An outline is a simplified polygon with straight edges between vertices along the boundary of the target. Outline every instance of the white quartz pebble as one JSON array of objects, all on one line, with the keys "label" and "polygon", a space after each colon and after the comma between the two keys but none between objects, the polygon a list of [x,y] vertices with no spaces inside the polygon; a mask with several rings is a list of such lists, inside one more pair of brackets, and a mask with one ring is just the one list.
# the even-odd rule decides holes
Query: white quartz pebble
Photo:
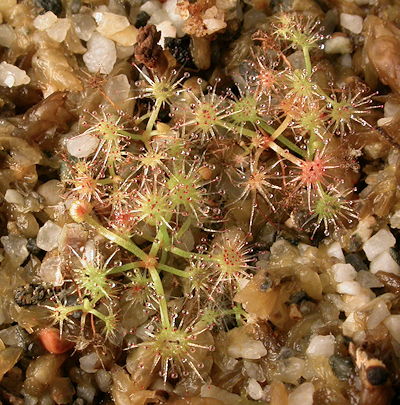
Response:
[{"label": "white quartz pebble", "polygon": [[236,342],[227,347],[227,351],[230,356],[234,358],[255,359],[259,359],[267,354],[267,351],[262,342],[253,339],[249,339],[240,343]]},{"label": "white quartz pebble", "polygon": [[53,222],[49,220],[40,228],[37,236],[36,243],[39,248],[46,251],[50,251],[54,249],[58,246],[58,240],[61,234],[62,228]]},{"label": "white quartz pebble", "polygon": [[395,245],[396,241],[394,237],[391,232],[386,229],[381,229],[366,241],[363,245],[363,249],[369,261],[371,261],[377,256],[381,253],[389,249]]},{"label": "white quartz pebble", "polygon": [[2,236],[0,239],[2,244],[4,248],[5,253],[9,256],[12,262],[16,265],[21,265],[24,261],[29,255],[27,248],[27,239],[20,236],[14,235],[10,235],[6,236]]},{"label": "white quartz pebble", "polygon": [[347,54],[352,52],[352,45],[351,41],[348,37],[339,35],[337,35],[325,41],[324,49],[327,54]]},{"label": "white quartz pebble", "polygon": [[353,33],[358,34],[362,33],[363,25],[363,19],[361,16],[350,14],[345,13],[341,13],[340,16],[340,23],[343,28],[347,29]]},{"label": "white quartz pebble", "polygon": [[118,32],[122,31],[130,25],[129,21],[126,16],[124,16],[108,12],[94,12],[93,16],[96,21],[98,25],[97,30],[103,37],[109,38]]},{"label": "white quartz pebble", "polygon": [[43,31],[49,28],[54,24],[56,23],[58,18],[57,17],[53,12],[49,11],[45,13],[40,15],[39,15],[34,19],[33,23],[34,27],[41,31]]},{"label": "white quartz pebble", "polygon": [[253,378],[250,378],[248,384],[247,390],[250,397],[255,400],[260,400],[263,396],[264,393],[262,388],[260,384]]},{"label": "white quartz pebble", "polygon": [[66,143],[67,150],[69,154],[75,157],[80,158],[84,158],[89,156],[95,152],[101,140],[94,135],[89,133],[83,133],[69,139]]},{"label": "white quartz pebble", "polygon": [[345,262],[345,258],[340,244],[339,242],[335,241],[328,246],[327,253],[330,257],[334,257],[338,259],[339,261],[344,263]]},{"label": "white quartz pebble", "polygon": [[346,281],[339,283],[337,286],[337,292],[341,293],[342,294],[354,295],[358,295],[361,293],[362,289],[360,285],[357,281]]},{"label": "white quartz pebble", "polygon": [[373,329],[375,328],[389,316],[390,316],[390,311],[389,311],[385,302],[381,301],[380,300],[374,307],[371,313],[368,318],[367,323],[367,328],[369,329]]},{"label": "white quartz pebble", "polygon": [[9,88],[19,86],[24,84],[28,84],[30,82],[30,78],[25,71],[13,65],[4,61],[0,63],[0,86],[4,86]]},{"label": "white quartz pebble", "polygon": [[350,264],[339,263],[332,266],[331,269],[334,278],[336,282],[340,283],[341,282],[354,280],[357,274],[357,273],[354,268],[351,264]]},{"label": "white quartz pebble", "polygon": [[300,385],[291,392],[288,397],[288,405],[313,405],[313,401],[314,389],[315,391],[313,384],[309,382],[307,382]]},{"label": "white quartz pebble", "polygon": [[76,14],[72,16],[72,22],[73,20],[75,30],[77,35],[81,40],[88,41],[96,29],[96,25],[95,21],[90,15],[80,14]]},{"label": "white quartz pebble", "polygon": [[322,356],[329,357],[334,354],[335,341],[335,337],[332,335],[322,336],[324,335],[316,335],[311,339],[308,347],[306,351],[308,355],[315,356]]},{"label": "white quartz pebble", "polygon": [[400,314],[395,314],[397,315],[391,315],[386,318],[384,322],[384,324],[387,328],[394,339],[399,343],[400,343]]},{"label": "white quartz pebble", "polygon": [[42,261],[40,268],[39,274],[43,282],[49,283],[56,287],[58,286],[62,286],[64,282],[62,271],[62,260],[60,256],[53,256],[47,257]]},{"label": "white quartz pebble", "polygon": [[98,33],[94,32],[87,44],[88,51],[83,55],[83,59],[87,67],[90,72],[95,73],[109,74],[112,70],[116,61],[116,50],[115,43],[111,40],[104,37]]},{"label": "white quartz pebble", "polygon": [[69,19],[65,18],[62,18],[57,20],[57,22],[52,25],[47,30],[46,28],[46,33],[47,33],[49,37],[55,41],[60,43],[65,40],[67,33],[71,26],[71,23]]},{"label": "white quartz pebble", "polygon": [[400,267],[396,261],[393,258],[390,253],[390,251],[384,251],[377,256],[373,259],[370,265],[370,269],[371,273],[375,274],[379,271],[382,271],[395,274],[400,274]]}]

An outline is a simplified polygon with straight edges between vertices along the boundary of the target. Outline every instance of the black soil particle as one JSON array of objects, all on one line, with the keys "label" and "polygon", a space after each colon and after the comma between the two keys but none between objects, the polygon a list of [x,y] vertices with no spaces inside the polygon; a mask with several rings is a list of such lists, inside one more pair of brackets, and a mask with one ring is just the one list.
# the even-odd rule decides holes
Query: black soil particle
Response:
[{"label": "black soil particle", "polygon": [[36,238],[28,238],[27,246],[27,250],[32,254],[36,256],[40,255],[41,252],[43,252],[42,249],[39,248],[36,243]]},{"label": "black soil particle", "polygon": [[46,11],[52,11],[55,15],[59,16],[62,12],[62,5],[61,0],[36,0],[36,4],[40,7],[41,7]]},{"label": "black soil particle", "polygon": [[181,38],[165,38],[165,46],[171,53],[177,61],[180,64],[190,68],[195,68],[190,49],[190,35],[186,35]]},{"label": "black soil particle", "polygon": [[389,375],[387,370],[383,367],[377,366],[371,366],[373,367],[369,367],[366,371],[366,375],[369,383],[372,385],[376,386],[385,384],[388,379]]},{"label": "black soil particle", "polygon": [[333,355],[329,358],[329,362],[335,374],[338,378],[339,380],[344,381],[348,380],[352,374],[354,369],[353,363],[351,357],[344,357],[336,355]]},{"label": "black soil particle", "polygon": [[36,305],[47,297],[47,291],[42,285],[38,284],[28,284],[23,286],[17,287],[14,291],[14,299],[15,303],[19,306],[23,306]]},{"label": "black soil particle", "polygon": [[137,16],[135,24],[134,24],[136,28],[144,27],[147,23],[150,18],[150,15],[144,11],[140,11]]}]

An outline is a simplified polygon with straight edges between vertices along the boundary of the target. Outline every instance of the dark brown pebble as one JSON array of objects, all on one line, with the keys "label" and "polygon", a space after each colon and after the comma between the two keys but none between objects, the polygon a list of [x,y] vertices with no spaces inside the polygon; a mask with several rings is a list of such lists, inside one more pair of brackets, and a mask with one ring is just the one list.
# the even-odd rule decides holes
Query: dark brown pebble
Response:
[{"label": "dark brown pebble", "polygon": [[387,369],[383,367],[377,366],[372,366],[366,369],[366,375],[369,383],[374,386],[382,385],[385,384],[388,379],[389,375]]},{"label": "dark brown pebble", "polygon": [[400,276],[392,273],[382,272],[384,271],[380,271],[375,274],[378,278],[383,284],[386,291],[391,293],[398,294],[400,293]]}]

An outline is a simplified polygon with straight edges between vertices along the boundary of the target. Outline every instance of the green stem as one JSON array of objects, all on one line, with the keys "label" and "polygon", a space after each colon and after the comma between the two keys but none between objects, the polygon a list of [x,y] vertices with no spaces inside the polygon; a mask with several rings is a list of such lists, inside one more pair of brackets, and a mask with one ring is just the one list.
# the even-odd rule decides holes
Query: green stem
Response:
[{"label": "green stem", "polygon": [[318,95],[322,97],[326,103],[335,103],[335,100],[330,97],[319,85],[316,85],[316,91],[318,94]]},{"label": "green stem", "polygon": [[291,118],[288,114],[284,120],[274,132],[275,133],[271,134],[271,140],[274,140],[278,138],[286,129],[290,123],[291,122]]},{"label": "green stem", "polygon": [[168,249],[170,252],[176,255],[187,259],[196,258],[200,258],[207,261],[216,261],[208,256],[209,255],[197,253],[185,251],[185,250],[176,247],[172,247]]},{"label": "green stem", "polygon": [[146,112],[148,113],[144,114],[135,120],[135,124],[138,125],[146,119],[150,117],[151,113],[150,112]]},{"label": "green stem", "polygon": [[[298,147],[298,146],[282,135],[280,135],[279,140],[280,142],[286,146],[293,152],[303,157],[305,157],[305,151]],[[260,121],[259,126],[267,132],[272,135],[275,133],[275,129],[272,127],[268,125],[263,121]]]},{"label": "green stem", "polygon": [[134,140],[143,140],[143,137],[140,135],[131,134],[130,132],[122,130],[117,130],[118,134],[126,136]]},{"label": "green stem", "polygon": [[311,76],[312,72],[312,67],[310,55],[309,50],[310,49],[306,46],[302,48],[305,64],[307,76]]},{"label": "green stem", "polygon": [[303,157],[306,157],[306,152],[300,148],[295,144],[288,139],[282,135],[281,135],[279,139],[280,144],[281,143],[293,152]]},{"label": "green stem", "polygon": [[161,321],[163,328],[170,328],[170,323],[168,313],[167,303],[163,286],[161,279],[158,272],[155,267],[151,266],[148,269],[153,282],[154,286],[156,292],[159,297],[159,305],[160,309]]},{"label": "green stem", "polygon": [[183,224],[177,233],[175,237],[179,240],[182,236],[189,228],[191,224],[191,219],[192,218],[188,217]]},{"label": "green stem", "polygon": [[102,320],[105,324],[107,320],[106,315],[105,315],[99,311],[93,308],[92,308],[86,312],[90,313],[95,316],[101,320]]},{"label": "green stem", "polygon": [[[68,306],[62,307],[66,309],[65,313],[63,310],[63,314],[67,315],[68,314],[78,311],[79,311],[83,312],[84,308],[84,307],[81,303],[80,305]],[[57,307],[55,307],[53,308],[54,312],[57,312]],[[46,307],[49,308],[51,307]]]},{"label": "green stem", "polygon": [[[298,166],[302,166],[302,161],[298,158],[293,155],[288,151],[285,150],[277,144],[276,144],[273,139],[268,143],[268,147],[269,147],[282,157],[290,161]],[[281,124],[278,129],[273,131],[271,138],[275,136],[274,139],[280,135],[288,125],[290,121],[290,117],[286,117],[286,118]],[[256,132],[245,128],[243,134],[251,138],[257,136]],[[271,127],[267,126],[264,127],[262,121],[259,126],[271,134]],[[298,153],[302,156],[304,156],[304,152],[300,149],[294,145],[296,149],[296,153]],[[229,129],[234,126],[228,123],[224,123],[224,126]],[[285,144],[285,140],[281,143]],[[284,146],[288,146],[287,144]],[[301,153],[298,152],[301,151]]]},{"label": "green stem", "polygon": [[[157,254],[161,246],[162,249],[170,245],[170,238],[168,232],[166,224],[162,224],[159,229],[153,241],[149,255],[152,257],[156,257]],[[168,217],[167,219],[168,223],[170,221],[170,217]]]},{"label": "green stem", "polygon": [[89,216],[86,216],[85,220],[88,224],[92,226],[103,236],[107,239],[115,243],[124,248],[132,253],[137,257],[145,261],[149,256],[132,241],[118,235],[104,227],[100,224],[93,218]]},{"label": "green stem", "polygon": [[106,185],[110,184],[114,182],[114,179],[110,178],[104,178],[106,179],[102,179],[96,180],[96,182],[97,184]]},{"label": "green stem", "polygon": [[162,241],[161,248],[168,247],[171,245],[170,237],[168,233],[168,231],[166,225],[164,225],[160,228],[162,236]]},{"label": "green stem", "polygon": [[156,235],[152,244],[149,254],[149,256],[153,257],[157,257],[156,256],[160,247],[161,241],[162,236],[161,227],[166,225],[161,225],[161,226]]},{"label": "green stem", "polygon": [[167,272],[178,276],[181,277],[186,278],[190,277],[190,275],[189,273],[175,268],[164,264],[158,264],[157,268],[159,269]]},{"label": "green stem", "polygon": [[167,259],[167,251],[163,250],[162,249],[161,258],[159,261],[159,263],[164,264]]},{"label": "green stem", "polygon": [[314,157],[315,152],[322,147],[323,147],[322,141],[320,139],[316,134],[312,134],[309,139],[307,146],[307,158],[311,161]]},{"label": "green stem", "polygon": [[195,255],[191,252],[188,252],[181,249],[174,247],[169,248],[170,252],[174,254],[182,257],[185,258],[189,259],[193,257]]},{"label": "green stem", "polygon": [[123,265],[114,267],[110,269],[107,273],[107,275],[117,274],[122,273],[128,270],[132,270],[131,269],[143,267],[143,263],[141,262],[133,262]]},{"label": "green stem", "polygon": [[149,119],[147,123],[145,132],[148,134],[150,134],[150,133],[153,128],[161,108],[161,103],[157,100],[152,111]]},{"label": "green stem", "polygon": [[268,133],[271,135],[275,132],[275,128],[274,128],[266,123],[265,121],[261,120],[259,120],[261,121],[257,124],[261,127]]},{"label": "green stem", "polygon": [[222,122],[217,122],[217,126],[218,125],[227,129],[231,130],[235,132],[239,132],[244,135],[250,138],[254,138],[258,134],[254,131],[243,127],[239,128],[235,125],[231,123],[220,121]]},{"label": "green stem", "polygon": [[[111,177],[115,179],[116,175],[114,164],[114,158],[111,153],[108,155],[107,166],[108,166]],[[113,188],[114,192],[117,192],[118,190],[118,184],[115,182],[113,182]]]},{"label": "green stem", "polygon": [[113,159],[111,152],[108,156],[107,165],[109,169],[111,176],[114,177],[116,176],[114,165],[114,157]]},{"label": "green stem", "polygon": [[275,151],[276,153],[285,159],[288,160],[297,166],[302,166],[303,162],[302,160],[296,157],[288,151],[284,149],[277,144],[273,141],[268,142],[268,147]]}]

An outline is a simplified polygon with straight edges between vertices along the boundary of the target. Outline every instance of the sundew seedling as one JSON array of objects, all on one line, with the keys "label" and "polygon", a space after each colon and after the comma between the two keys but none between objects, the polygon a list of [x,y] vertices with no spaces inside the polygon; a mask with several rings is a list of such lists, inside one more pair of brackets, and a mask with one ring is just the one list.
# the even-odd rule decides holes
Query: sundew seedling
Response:
[{"label": "sundew seedling", "polygon": [[[206,383],[206,374],[202,371],[211,355],[217,334],[246,324],[251,317],[235,300],[236,294],[249,283],[265,261],[257,259],[261,249],[255,247],[260,233],[267,224],[280,232],[290,227],[311,244],[320,230],[327,236],[343,232],[357,223],[355,182],[349,174],[352,168],[341,163],[354,154],[346,145],[346,139],[370,126],[369,119],[374,106],[373,97],[362,85],[322,85],[317,74],[320,45],[323,38],[317,20],[292,13],[282,13],[272,18],[263,32],[256,32],[246,65],[249,70],[236,82],[209,76],[207,85],[184,67],[168,66],[164,72],[134,63],[131,74],[140,80],[130,83],[134,101],[131,113],[123,113],[105,98],[102,102],[108,113],[87,111],[86,127],[81,133],[98,139],[97,147],[88,156],[68,160],[70,169],[65,177],[65,202],[71,219],[97,241],[97,257],[106,259],[90,261],[80,257],[68,281],[75,289],[70,300],[55,300],[47,306],[63,334],[66,324],[73,324],[85,338],[103,336],[106,345],[119,339],[129,353],[150,353],[151,361],[143,366],[148,374],[158,371],[164,382],[174,384],[191,376]],[[120,296],[132,311],[144,310],[135,315],[143,324],[128,328],[129,316],[121,323]],[[271,281],[266,289],[274,301],[288,292],[277,290]],[[125,120],[134,126],[130,129],[124,125]],[[294,62],[294,51],[301,61]],[[272,242],[265,239],[258,246]],[[220,320],[229,317],[229,324]]]}]

